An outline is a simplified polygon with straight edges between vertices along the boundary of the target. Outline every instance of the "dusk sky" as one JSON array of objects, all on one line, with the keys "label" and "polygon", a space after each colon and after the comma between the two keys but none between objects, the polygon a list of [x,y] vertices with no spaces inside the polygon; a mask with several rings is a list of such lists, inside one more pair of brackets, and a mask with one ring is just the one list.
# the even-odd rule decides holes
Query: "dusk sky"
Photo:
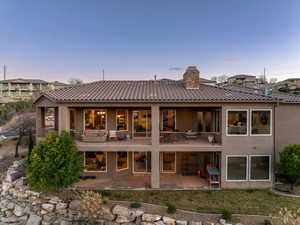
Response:
[{"label": "dusk sky", "polygon": [[[102,69],[105,69],[105,79],[152,79],[155,74],[160,78],[165,77],[177,79],[181,78],[183,71],[169,68],[185,68],[190,65],[197,65],[201,72],[201,76],[208,78],[218,75],[250,74],[261,75],[265,66],[268,77],[277,77],[281,80],[288,77],[300,77],[300,0],[197,0],[193,1],[183,0],[113,0],[107,1],[90,0],[0,0],[0,65],[7,64],[8,78],[38,78],[52,81],[56,80],[65,81],[72,77],[88,81],[99,80],[102,76]],[[1,65],[1,78],[3,78]]]}]

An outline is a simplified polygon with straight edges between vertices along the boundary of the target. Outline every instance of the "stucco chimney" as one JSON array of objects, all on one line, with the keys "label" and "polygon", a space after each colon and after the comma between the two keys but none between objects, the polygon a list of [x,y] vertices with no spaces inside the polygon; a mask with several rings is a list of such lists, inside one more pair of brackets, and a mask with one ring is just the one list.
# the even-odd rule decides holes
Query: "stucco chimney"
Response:
[{"label": "stucco chimney", "polygon": [[186,70],[186,71],[183,76],[183,79],[185,84],[185,88],[188,89],[199,89],[200,85],[200,73],[196,66],[189,66]]}]

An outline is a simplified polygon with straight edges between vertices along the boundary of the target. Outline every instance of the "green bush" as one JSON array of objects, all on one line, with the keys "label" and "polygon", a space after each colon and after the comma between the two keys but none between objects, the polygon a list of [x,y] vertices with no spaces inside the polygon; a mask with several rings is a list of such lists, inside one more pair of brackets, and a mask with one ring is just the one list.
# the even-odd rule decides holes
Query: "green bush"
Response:
[{"label": "green bush", "polygon": [[176,213],[177,209],[176,205],[172,204],[169,204],[167,205],[168,209],[167,207],[167,211],[169,214],[173,214]]},{"label": "green bush", "polygon": [[278,170],[279,174],[285,178],[287,182],[291,185],[291,188],[292,192],[293,190],[294,185],[298,184],[300,180],[300,145],[294,144],[286,146],[282,152],[280,152],[280,160],[278,164]]},{"label": "green bush", "polygon": [[33,190],[38,191],[42,191],[55,190],[68,187],[79,180],[79,177],[83,170],[83,157],[77,154],[77,148],[73,138],[67,132],[63,132],[59,135],[53,132],[50,132],[47,138],[41,141],[38,146],[34,147],[30,156],[30,163],[28,166],[28,174],[27,176],[29,184]]},{"label": "green bush", "polygon": [[231,220],[232,218],[232,214],[229,210],[225,209],[223,209],[222,212],[222,219],[226,220],[227,221]]},{"label": "green bush", "polygon": [[264,225],[272,225],[271,221],[269,220],[264,220]]},{"label": "green bush", "polygon": [[130,208],[140,208],[141,206],[141,204],[137,202],[133,203],[132,202],[130,206],[132,207]]}]

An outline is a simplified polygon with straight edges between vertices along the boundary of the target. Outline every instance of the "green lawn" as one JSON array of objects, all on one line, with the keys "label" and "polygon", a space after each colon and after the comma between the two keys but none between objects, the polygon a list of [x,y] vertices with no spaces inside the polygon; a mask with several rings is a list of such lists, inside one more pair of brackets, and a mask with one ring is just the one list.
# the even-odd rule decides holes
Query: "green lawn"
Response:
[{"label": "green lawn", "polygon": [[170,191],[160,190],[130,191],[132,190],[125,191],[109,190],[111,191],[104,190],[106,191],[101,191],[103,195],[107,197],[111,200],[121,200],[141,202],[165,205],[169,203],[175,204],[179,210],[181,209],[199,212],[214,213],[220,213],[223,208],[229,210],[233,213],[265,215],[273,215],[277,214],[280,208],[286,207],[291,209],[300,208],[300,198],[292,198],[280,196],[266,190],[232,190],[210,191]]}]

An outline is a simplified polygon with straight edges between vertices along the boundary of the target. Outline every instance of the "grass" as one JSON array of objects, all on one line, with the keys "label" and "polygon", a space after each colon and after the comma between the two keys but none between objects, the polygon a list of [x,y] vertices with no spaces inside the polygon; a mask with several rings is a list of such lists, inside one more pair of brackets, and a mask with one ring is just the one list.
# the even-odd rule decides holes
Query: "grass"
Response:
[{"label": "grass", "polygon": [[102,192],[103,196],[107,196],[111,200],[120,200],[138,202],[142,202],[163,205],[167,205],[175,200],[177,209],[183,209],[197,212],[214,213],[222,213],[222,210],[225,209],[233,213],[244,214],[267,215],[276,215],[281,208],[286,207],[290,209],[296,209],[300,207],[300,198],[291,198],[277,195],[267,190],[232,190],[210,191],[199,191],[201,190],[188,191],[182,190],[182,191],[148,190],[141,190],[135,191],[131,190],[125,191],[106,190]]}]

